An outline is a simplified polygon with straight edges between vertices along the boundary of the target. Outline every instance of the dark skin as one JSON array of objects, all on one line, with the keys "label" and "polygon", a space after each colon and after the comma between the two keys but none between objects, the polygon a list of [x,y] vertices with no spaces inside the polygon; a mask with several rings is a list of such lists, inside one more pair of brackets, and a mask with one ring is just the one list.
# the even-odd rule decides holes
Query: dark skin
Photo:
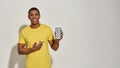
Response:
[{"label": "dark skin", "polygon": [[[24,55],[34,52],[41,49],[42,45],[43,45],[44,41],[39,41],[38,45],[36,42],[34,43],[32,48],[27,48],[25,47],[26,45],[22,43],[18,43],[18,53]],[[37,28],[41,25],[39,21],[40,17],[40,15],[38,11],[36,10],[32,10],[32,12],[31,10],[28,16],[28,17],[31,22],[30,28],[31,27],[33,29]],[[51,48],[55,51],[57,51],[59,47],[59,42],[63,37],[63,33],[61,30],[61,39],[57,40],[59,39],[48,40],[49,43]]]}]

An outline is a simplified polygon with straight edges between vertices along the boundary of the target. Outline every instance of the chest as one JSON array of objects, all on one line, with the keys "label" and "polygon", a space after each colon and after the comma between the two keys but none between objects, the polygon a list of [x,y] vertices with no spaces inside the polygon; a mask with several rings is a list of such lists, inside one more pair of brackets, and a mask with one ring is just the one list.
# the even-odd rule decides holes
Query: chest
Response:
[{"label": "chest", "polygon": [[29,31],[25,32],[25,41],[28,43],[36,42],[43,41],[48,41],[48,37],[49,35],[46,30],[35,30],[33,31]]}]

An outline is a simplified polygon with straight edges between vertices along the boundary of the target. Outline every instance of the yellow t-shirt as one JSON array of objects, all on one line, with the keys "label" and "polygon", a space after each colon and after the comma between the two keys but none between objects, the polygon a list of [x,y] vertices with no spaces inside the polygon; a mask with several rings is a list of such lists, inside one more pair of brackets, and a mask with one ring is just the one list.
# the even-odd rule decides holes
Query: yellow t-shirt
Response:
[{"label": "yellow t-shirt", "polygon": [[50,27],[46,25],[42,24],[37,28],[33,29],[29,26],[24,27],[21,31],[20,34],[19,38],[18,43],[22,43],[26,44],[27,49],[28,48],[31,48],[35,42],[38,43],[40,41],[44,41],[44,42],[40,50],[36,51],[31,53],[26,56],[26,68],[51,68],[51,63],[48,47],[48,40],[52,40],[53,38],[53,33]]}]

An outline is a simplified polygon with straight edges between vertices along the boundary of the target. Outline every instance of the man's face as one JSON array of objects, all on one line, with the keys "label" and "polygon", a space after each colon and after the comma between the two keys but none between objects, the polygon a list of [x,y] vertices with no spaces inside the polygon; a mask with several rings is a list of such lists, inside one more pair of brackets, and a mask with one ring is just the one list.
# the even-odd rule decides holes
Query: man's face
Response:
[{"label": "man's face", "polygon": [[38,11],[37,10],[34,10],[30,11],[30,12],[28,16],[29,20],[30,18],[31,24],[33,24],[34,25],[39,23],[40,15]]}]

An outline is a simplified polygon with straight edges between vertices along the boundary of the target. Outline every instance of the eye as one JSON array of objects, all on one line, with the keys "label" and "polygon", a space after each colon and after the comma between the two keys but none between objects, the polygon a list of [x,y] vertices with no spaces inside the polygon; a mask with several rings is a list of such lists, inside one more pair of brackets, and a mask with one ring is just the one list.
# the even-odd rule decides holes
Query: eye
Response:
[{"label": "eye", "polygon": [[30,16],[33,16],[33,14],[30,14]]},{"label": "eye", "polygon": [[34,14],[37,16],[39,16],[39,14]]}]

